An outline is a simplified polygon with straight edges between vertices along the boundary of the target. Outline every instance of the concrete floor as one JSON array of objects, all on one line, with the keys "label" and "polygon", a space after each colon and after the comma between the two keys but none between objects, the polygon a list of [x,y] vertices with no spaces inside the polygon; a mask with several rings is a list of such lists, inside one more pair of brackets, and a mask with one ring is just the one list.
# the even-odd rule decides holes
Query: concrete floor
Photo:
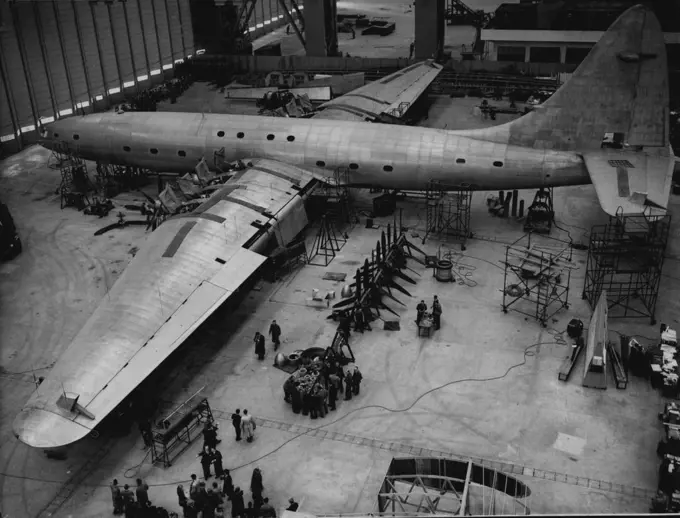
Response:
[{"label": "concrete floor", "polygon": [[[379,237],[380,229],[352,228],[348,242],[328,267],[304,266],[275,284],[263,282],[233,312],[220,310],[189,339],[180,358],[165,369],[157,391],[172,407],[203,387],[221,423],[222,452],[236,482],[246,493],[253,466],[262,468],[267,496],[279,507],[292,495],[301,503],[300,511],[325,514],[375,512],[376,494],[391,458],[414,448],[427,448],[423,455],[470,456],[503,463],[531,487],[533,493],[525,502],[534,513],[645,512],[649,500],[630,496],[633,487],[655,489],[658,462],[654,452],[661,431],[656,416],[664,400],[643,381],[633,378],[624,392],[611,387],[605,392],[580,387],[579,367],[569,383],[557,382],[557,370],[568,349],[559,335],[574,316],[588,322],[589,310],[581,299],[586,253],[575,251],[569,310],[558,314],[546,330],[519,313],[501,313],[504,244],[522,236],[520,222],[492,218],[485,209],[485,192],[473,196],[472,229],[476,236],[462,256],[458,246],[431,238],[421,246],[426,209],[417,199],[400,202],[409,237],[429,254],[452,252],[467,277],[466,284],[439,284],[415,262],[411,267],[422,275],[410,290],[413,296],[406,309],[390,304],[400,315],[401,331],[385,331],[378,325],[365,335],[353,335],[351,344],[365,378],[361,394],[321,422],[293,414],[281,395],[286,374],[272,366],[273,352],[262,364],[253,357],[252,336],[275,318],[283,327],[283,352],[329,344],[336,327],[325,318],[329,310],[308,303],[313,288],[341,290],[342,283],[321,280],[326,272],[353,273]],[[130,227],[94,237],[94,231],[116,220],[116,210],[103,220],[68,209],[61,210],[54,192],[59,183],[59,172],[46,166],[50,152],[34,146],[0,164],[0,193],[14,215],[25,248],[22,256],[0,266],[0,507],[4,517],[98,517],[110,514],[110,479],[133,483],[138,475],[150,483],[153,502],[177,511],[175,485],[200,471],[197,442],[167,469],[150,464],[136,431],[121,439],[88,438],[72,448],[66,461],[47,460],[42,453],[18,443],[11,433],[12,419],[34,389],[33,378],[45,372],[64,349],[145,239],[144,227]],[[589,227],[604,220],[592,186],[555,190],[557,221],[576,241],[585,242]],[[669,245],[657,312],[657,321],[678,325],[680,277],[674,273],[680,259],[680,242],[675,229]],[[425,125],[453,129],[491,124],[473,113],[478,99],[452,99],[436,98]],[[414,306],[421,297],[429,303],[436,292],[445,308],[442,329],[431,339],[415,338]],[[205,85],[195,85],[171,110],[192,111],[204,102],[214,111],[248,113],[252,105],[228,105]],[[224,419],[235,407],[247,408],[261,421],[253,444],[232,442],[230,422]],[[656,339],[658,327],[646,321],[611,320],[611,329]],[[622,484],[617,492],[582,487],[583,477]],[[542,469],[579,478],[580,482],[562,483],[546,480]],[[359,192],[358,206],[369,206],[367,193]],[[126,195],[117,199],[120,209],[134,197]],[[670,211],[677,217],[680,205],[673,197]],[[308,430],[323,424],[331,434]],[[528,205],[534,192],[520,192]],[[551,235],[566,239],[566,233],[557,229]]]}]

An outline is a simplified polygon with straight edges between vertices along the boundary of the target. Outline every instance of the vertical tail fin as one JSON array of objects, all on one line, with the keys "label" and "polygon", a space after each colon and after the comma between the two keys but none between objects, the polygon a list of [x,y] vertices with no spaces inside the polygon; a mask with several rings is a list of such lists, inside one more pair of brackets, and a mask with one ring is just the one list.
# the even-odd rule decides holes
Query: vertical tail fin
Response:
[{"label": "vertical tail fin", "polygon": [[668,147],[669,109],[668,77],[665,44],[662,30],[656,16],[646,7],[638,5],[627,10],[611,25],[571,77],[552,97],[531,113],[504,125],[471,132],[470,136],[505,143],[536,148],[571,151],[578,150],[599,149],[606,133],[622,134],[624,142],[632,146]]}]

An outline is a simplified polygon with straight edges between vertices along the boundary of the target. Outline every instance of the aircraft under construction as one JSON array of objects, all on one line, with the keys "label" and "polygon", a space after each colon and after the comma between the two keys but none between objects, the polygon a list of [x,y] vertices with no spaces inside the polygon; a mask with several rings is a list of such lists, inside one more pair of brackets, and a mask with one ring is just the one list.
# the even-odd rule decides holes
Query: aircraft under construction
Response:
[{"label": "aircraft under construction", "polygon": [[[192,212],[169,218],[155,230],[17,417],[13,428],[20,440],[31,446],[47,448],[71,444],[89,433],[267,260],[263,253],[272,240],[285,247],[308,223],[303,201],[318,183],[327,181],[340,168],[346,169],[349,186],[374,186],[392,189],[424,190],[431,179],[452,186],[466,183],[476,190],[539,188],[593,183],[602,208],[609,214],[665,215],[675,159],[669,143],[669,97],[665,43],[658,20],[648,8],[635,5],[614,22],[565,85],[537,109],[509,123],[485,129],[454,131],[382,123],[392,108],[417,99],[443,67],[430,61],[413,65],[320,106],[313,117],[303,119],[253,116],[182,113],[102,113],[60,120],[43,129],[44,147],[67,141],[83,159],[166,172],[190,173],[201,159],[221,149],[224,161],[244,160],[248,163]],[[619,148],[602,147],[605,136],[613,137]]]}]

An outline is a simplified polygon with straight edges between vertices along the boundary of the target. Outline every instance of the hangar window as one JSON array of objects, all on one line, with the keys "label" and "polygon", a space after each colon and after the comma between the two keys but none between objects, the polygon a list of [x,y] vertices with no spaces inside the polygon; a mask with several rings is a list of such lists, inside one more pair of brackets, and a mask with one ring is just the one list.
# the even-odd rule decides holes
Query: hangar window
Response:
[{"label": "hangar window", "polygon": [[237,134],[237,138],[241,139],[244,138],[244,133],[242,132],[238,132]]},{"label": "hangar window", "polygon": [[389,165],[386,165],[382,167],[385,172],[391,172],[393,171],[393,167]]},{"label": "hangar window", "polygon": [[224,137],[225,133],[224,131],[218,131],[217,134],[218,137]]},{"label": "hangar window", "polygon": [[123,150],[126,152],[130,152],[131,150],[130,146],[123,146]]},{"label": "hangar window", "polygon": [[503,162],[499,161],[494,161],[493,164],[495,167],[501,167],[503,166]]},{"label": "hangar window", "polygon": [[150,151],[150,153],[154,155],[158,154],[158,149],[154,148],[151,148]]},{"label": "hangar window", "polygon": [[497,61],[514,62],[525,62],[525,47],[521,46],[511,46],[499,45],[497,49]]},{"label": "hangar window", "polygon": [[560,47],[531,47],[529,53],[530,57],[529,61],[533,63],[560,63],[561,56],[560,55]]},{"label": "hangar window", "polygon": [[359,168],[358,164],[354,163],[350,163],[349,166],[350,169],[355,170]]},{"label": "hangar window", "polygon": [[73,140],[79,140],[79,138],[80,138],[78,134],[73,134]]},{"label": "hangar window", "polygon": [[565,63],[578,65],[583,61],[590,51],[590,48],[579,48],[567,47],[565,55]]},{"label": "hangar window", "polygon": [[287,138],[287,139],[289,142],[293,142],[295,139],[295,137],[291,135],[290,134]]},{"label": "hangar window", "polygon": [[456,158],[456,163],[458,164],[462,164],[466,163],[466,160],[462,158],[458,158],[457,160]]},{"label": "hangar window", "polygon": [[266,138],[268,139],[266,140],[274,140],[275,136],[272,134],[268,134]]},{"label": "hangar window", "polygon": [[180,151],[177,151],[178,156],[183,157],[187,156],[186,155],[186,152],[182,150],[178,150]]},{"label": "hangar window", "polygon": [[58,133],[54,133],[54,138],[58,138],[59,136],[59,134]]},{"label": "hangar window", "polygon": [[316,164],[318,167],[325,167],[325,165],[326,165],[324,161],[317,161]]}]

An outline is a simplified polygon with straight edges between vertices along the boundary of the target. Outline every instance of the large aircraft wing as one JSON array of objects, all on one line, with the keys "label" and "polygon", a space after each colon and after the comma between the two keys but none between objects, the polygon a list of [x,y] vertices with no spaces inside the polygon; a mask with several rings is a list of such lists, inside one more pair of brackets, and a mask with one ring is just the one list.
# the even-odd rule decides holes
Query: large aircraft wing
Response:
[{"label": "large aircraft wing", "polygon": [[632,152],[613,150],[596,151],[583,153],[584,161],[596,191],[600,203],[605,212],[610,215],[634,215],[661,216],[665,215],[670,193],[675,159],[668,148],[653,148],[659,153]]},{"label": "large aircraft wing", "polygon": [[151,234],[87,322],[14,421],[14,431],[20,440],[33,447],[54,448],[72,443],[85,436],[115,408],[213,312],[238,289],[267,258],[249,249],[267,237],[267,231],[272,231],[281,246],[287,244],[308,224],[303,198],[313,185],[313,175],[299,168],[271,160],[252,160],[249,167],[237,173],[219,190],[192,212],[170,218]]},{"label": "large aircraft wing", "polygon": [[380,118],[381,114],[386,114],[399,117],[405,112],[405,108],[414,103],[437,76],[443,67],[432,60],[428,60],[410,66],[376,81],[372,82],[349,93],[320,105],[313,117],[336,120],[361,121],[367,120],[371,121]]}]

